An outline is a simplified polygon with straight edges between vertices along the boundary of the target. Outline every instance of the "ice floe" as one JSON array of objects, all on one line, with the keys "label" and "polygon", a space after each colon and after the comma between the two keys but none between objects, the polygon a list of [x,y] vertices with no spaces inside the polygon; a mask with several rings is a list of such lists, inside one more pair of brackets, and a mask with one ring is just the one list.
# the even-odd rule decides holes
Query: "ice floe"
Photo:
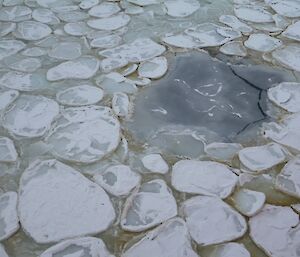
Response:
[{"label": "ice floe", "polygon": [[34,72],[40,68],[41,68],[42,65],[40,60],[37,58],[28,57],[28,58],[25,57],[20,55],[16,55],[14,56],[10,56],[9,58],[5,58],[4,62],[10,69],[22,72]]},{"label": "ice floe", "polygon": [[229,243],[221,244],[214,246],[213,247],[211,251],[207,256],[208,257],[251,257],[250,253],[249,252],[245,247],[243,244],[235,243],[236,242],[231,242]]},{"label": "ice floe", "polygon": [[181,207],[185,219],[191,236],[200,246],[204,246],[222,243],[240,238],[247,232],[247,223],[243,216],[238,213],[234,209],[217,197],[207,196],[196,196],[184,202]]},{"label": "ice floe", "polygon": [[154,154],[149,154],[144,156],[141,160],[143,165],[146,169],[149,172],[156,173],[165,174],[169,171],[169,167],[167,163],[162,157],[160,154],[158,154],[152,153]]},{"label": "ice floe", "polygon": [[17,99],[11,107],[11,108],[6,111],[3,118],[3,126],[11,133],[16,136],[32,138],[37,137],[43,136],[50,126],[54,119],[59,113],[59,108],[58,104],[54,101],[48,98],[42,96],[26,95],[20,95]]},{"label": "ice floe", "polygon": [[271,168],[285,161],[287,157],[287,153],[285,149],[281,146],[279,144],[273,143],[268,143],[270,144],[260,146],[250,147],[245,148],[239,151],[239,158],[242,164],[248,169],[253,172],[260,172]]},{"label": "ice floe", "polygon": [[111,34],[112,35],[107,35],[99,37],[98,37],[94,39],[90,42],[91,47],[96,48],[112,48],[117,46],[122,42],[122,38],[121,37],[117,35]]},{"label": "ice floe", "polygon": [[90,17],[91,16],[102,18],[106,18],[113,15],[117,13],[121,10],[118,4],[119,3],[103,2],[99,5],[97,5],[91,8],[88,13],[89,13]]},{"label": "ice floe", "polygon": [[172,17],[185,17],[190,15],[197,11],[200,7],[200,3],[196,0],[165,0],[164,2],[164,6],[165,4],[167,10],[167,14]]},{"label": "ice floe", "polygon": [[17,160],[18,156],[18,154],[15,148],[14,143],[12,140],[6,137],[0,137],[0,162],[14,162]]},{"label": "ice floe", "polygon": [[7,192],[5,193],[0,195],[0,221],[1,219],[0,226],[0,241],[4,240],[8,238],[16,232],[19,228],[19,220],[17,212],[17,197],[18,199],[17,193],[13,192]]},{"label": "ice floe", "polygon": [[100,63],[100,67],[103,72],[107,73],[112,71],[123,67],[127,65],[128,63],[129,62],[125,59],[121,58],[104,58]]},{"label": "ice floe", "polygon": [[33,238],[37,243],[46,243],[55,242],[72,237],[96,234],[105,230],[110,226],[115,217],[115,212],[108,196],[102,188],[89,180],[72,168],[55,160],[46,160],[33,162],[23,173],[20,180],[19,197],[19,204],[18,208],[21,224],[25,232]]},{"label": "ice floe", "polygon": [[118,93],[114,93],[112,101],[112,108],[115,114],[120,117],[126,117],[129,115],[130,107],[130,101],[128,96],[127,95],[127,94],[120,92],[116,92]]},{"label": "ice floe", "polygon": [[16,100],[19,95],[19,92],[15,90],[0,90],[0,112],[4,111],[6,107],[8,107],[12,102]]},{"label": "ice floe", "polygon": [[177,215],[177,206],[176,201],[172,194],[171,190],[169,189],[164,181],[160,179],[155,179],[157,180],[152,180],[141,185],[141,187],[128,198],[125,204],[121,219],[121,226],[123,230],[137,232],[146,230],[155,226]]},{"label": "ice floe", "polygon": [[130,246],[121,256],[124,257],[137,257],[141,256],[148,257],[155,255],[157,257],[198,257],[197,253],[192,248],[190,236],[186,225],[184,221],[180,218],[174,218],[164,223],[155,229],[147,233],[142,239]]},{"label": "ice floe", "polygon": [[246,49],[241,41],[231,41],[233,42],[229,42],[220,47],[220,52],[227,55],[239,56],[243,57],[247,56],[247,49]]},{"label": "ice floe", "polygon": [[253,31],[252,27],[251,27],[245,23],[240,21],[238,18],[232,15],[221,15],[219,18],[219,20],[220,22],[233,28],[234,29],[239,31],[246,35],[251,33]]},{"label": "ice floe", "polygon": [[107,257],[114,257],[107,249],[105,244],[101,239],[93,237],[80,237],[82,238],[71,239],[63,241],[49,248],[38,257],[53,257],[57,256],[64,257],[78,257],[86,255],[90,257],[96,257],[100,256]]},{"label": "ice floe", "polygon": [[223,143],[216,142],[206,145],[204,150],[207,155],[212,159],[219,161],[230,162],[233,158],[233,157],[237,155],[238,151],[242,149],[243,148],[241,144],[235,143]]},{"label": "ice floe", "polygon": [[77,59],[65,62],[62,63],[48,70],[47,75],[47,79],[50,81],[54,81],[66,79],[88,79],[94,76],[98,70],[99,68],[99,60],[91,56],[84,56]]},{"label": "ice floe", "polygon": [[85,10],[88,9],[92,8],[92,7],[97,5],[99,4],[99,0],[84,0],[80,2],[79,6],[80,8]]},{"label": "ice floe", "polygon": [[32,14],[32,18],[36,21],[47,24],[52,25],[58,25],[60,22],[59,18],[50,10],[45,8],[38,8],[34,10],[33,10]]},{"label": "ice floe", "polygon": [[167,59],[164,57],[157,57],[150,60],[144,62],[139,65],[138,72],[139,76],[148,78],[153,79],[157,79],[161,77],[167,72],[168,66]]},{"label": "ice floe", "polygon": [[14,31],[15,36],[22,39],[31,41],[32,40],[39,40],[44,38],[51,34],[52,30],[51,29],[48,25],[38,22],[34,21],[23,21],[25,22],[18,23],[17,26],[16,31]]},{"label": "ice floe", "polygon": [[86,107],[79,107],[67,108],[62,114],[61,120],[57,122],[56,126],[51,131],[47,138],[47,142],[52,146],[52,153],[59,158],[66,160],[75,162],[90,163],[99,160],[116,149],[119,143],[120,137],[120,126],[119,121],[112,115],[112,111],[109,107],[93,106]]},{"label": "ice floe", "polygon": [[296,112],[300,112],[300,83],[287,82],[283,82],[276,86],[269,89],[268,92],[268,98],[274,103],[289,112],[296,113]]},{"label": "ice floe", "polygon": [[21,41],[17,40],[9,39],[2,39],[4,40],[0,40],[0,60],[1,60],[6,57],[13,55],[20,51],[26,47],[26,44]]},{"label": "ice floe", "polygon": [[173,166],[172,173],[172,186],[179,191],[184,192],[195,194],[207,195],[212,196],[212,195],[217,196],[223,199],[229,196],[233,191],[238,181],[237,176],[225,165],[216,162],[208,161],[183,160],[178,162]]},{"label": "ice floe", "polygon": [[273,22],[272,14],[263,7],[262,6],[248,5],[236,5],[234,9],[234,12],[237,17],[243,20],[255,23],[260,23]]},{"label": "ice floe", "polygon": [[300,17],[300,4],[298,0],[266,0],[265,2],[269,5],[279,14],[283,16],[291,18],[295,18]]},{"label": "ice floe", "polygon": [[[288,28],[281,34],[285,37],[293,40],[300,41],[300,21],[298,21],[288,27]],[[299,6],[299,13],[300,11],[300,4]]]},{"label": "ice floe", "polygon": [[130,16],[126,14],[122,13],[111,16],[106,18],[94,19],[92,19],[87,21],[88,26],[89,26],[94,29],[103,30],[107,31],[116,30],[125,26],[130,22]]},{"label": "ice floe", "polygon": [[103,96],[103,90],[99,88],[93,86],[87,85],[78,85],[80,86],[71,87],[57,93],[56,98],[58,102],[64,105],[71,106],[79,106],[90,105],[95,104],[102,100]]},{"label": "ice floe", "polygon": [[81,46],[79,43],[75,42],[61,42],[53,46],[53,47],[48,53],[48,54],[50,57],[62,60],[70,60],[75,59],[81,56]]},{"label": "ice floe", "polygon": [[287,45],[289,46],[285,46],[282,48],[278,49],[273,52],[272,53],[272,57],[280,64],[290,69],[300,72],[300,47],[297,45]]},{"label": "ice floe", "polygon": [[249,38],[244,43],[245,46],[250,49],[257,51],[267,53],[265,52],[270,52],[282,46],[282,41],[273,37],[263,34],[251,34]]},{"label": "ice floe", "polygon": [[94,175],[93,180],[98,184],[103,187],[106,191],[115,196],[125,196],[129,194],[132,190],[138,186],[141,180],[141,176],[135,172],[133,172],[129,166],[123,165],[113,165],[108,168],[103,172],[99,174]]},{"label": "ice floe", "polygon": [[29,7],[25,6],[18,5],[18,6],[5,7],[1,7],[0,12],[0,21],[9,21],[18,22],[28,20],[30,20],[32,12],[32,11]]},{"label": "ice floe", "polygon": [[283,256],[298,257],[300,233],[299,216],[289,207],[285,207],[270,205],[266,205],[261,212],[256,215],[250,219],[249,223],[250,229],[250,236],[257,246],[261,248],[268,256],[285,257]]}]

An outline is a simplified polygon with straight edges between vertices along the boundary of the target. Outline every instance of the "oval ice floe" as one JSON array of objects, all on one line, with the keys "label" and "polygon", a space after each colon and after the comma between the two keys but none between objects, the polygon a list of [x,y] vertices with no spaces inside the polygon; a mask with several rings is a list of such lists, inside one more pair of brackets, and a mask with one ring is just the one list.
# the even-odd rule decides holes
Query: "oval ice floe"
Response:
[{"label": "oval ice floe", "polygon": [[167,0],[163,2],[167,10],[167,14],[172,17],[186,17],[192,14],[197,11],[200,7],[200,5],[198,1],[196,0]]},{"label": "oval ice floe", "polygon": [[274,21],[272,17],[272,15],[267,9],[262,7],[263,6],[247,5],[236,5],[234,9],[234,12],[237,17],[243,20],[255,23],[259,23],[272,22]]},{"label": "oval ice floe", "polygon": [[21,41],[17,40],[9,39],[5,39],[0,41],[0,60],[1,60],[6,57],[13,55],[20,51],[26,47],[26,44]]},{"label": "oval ice floe", "polygon": [[289,45],[282,48],[278,49],[273,52],[272,53],[272,57],[280,64],[290,69],[300,72],[300,47],[297,45]]},{"label": "oval ice floe", "polygon": [[91,8],[88,13],[89,13],[90,16],[92,16],[100,18],[106,18],[113,15],[117,13],[121,10],[118,4],[119,3],[117,3],[104,2],[99,5],[97,5]]},{"label": "oval ice floe", "polygon": [[165,174],[169,171],[169,167],[167,163],[162,157],[160,154],[158,154],[152,153],[154,154],[149,154],[144,156],[141,160],[143,165],[148,172],[155,173]]},{"label": "oval ice floe", "polygon": [[139,65],[138,72],[139,76],[148,78],[153,79],[157,79],[161,77],[167,72],[168,66],[167,59],[164,57],[156,57],[152,59],[144,62]]},{"label": "oval ice floe", "polygon": [[18,156],[18,154],[15,148],[14,143],[12,140],[6,137],[0,137],[0,162],[14,162],[17,160]]},{"label": "oval ice floe", "polygon": [[282,41],[273,37],[263,34],[257,33],[259,34],[252,34],[244,43],[245,46],[250,49],[257,51],[267,53],[265,52],[270,52],[282,46]]},{"label": "oval ice floe", "polygon": [[34,21],[23,21],[25,22],[18,23],[17,26],[16,31],[14,31],[15,36],[22,39],[31,41],[32,40],[39,40],[44,38],[51,34],[52,30],[51,29],[48,25],[38,22]]},{"label": "oval ice floe", "polygon": [[121,13],[119,14],[105,18],[96,19],[90,20],[87,21],[88,26],[89,26],[94,29],[103,30],[107,31],[116,30],[125,26],[130,22],[130,16],[127,15],[123,13]]},{"label": "oval ice floe", "polygon": [[118,93],[114,93],[112,101],[112,108],[115,114],[120,117],[126,117],[129,115],[130,107],[130,101],[128,96],[127,95],[127,94],[120,92],[116,92]]},{"label": "oval ice floe", "polygon": [[61,42],[52,47],[52,48],[48,53],[49,56],[53,58],[64,60],[70,60],[75,59],[81,56],[81,47],[80,43],[74,42]]}]

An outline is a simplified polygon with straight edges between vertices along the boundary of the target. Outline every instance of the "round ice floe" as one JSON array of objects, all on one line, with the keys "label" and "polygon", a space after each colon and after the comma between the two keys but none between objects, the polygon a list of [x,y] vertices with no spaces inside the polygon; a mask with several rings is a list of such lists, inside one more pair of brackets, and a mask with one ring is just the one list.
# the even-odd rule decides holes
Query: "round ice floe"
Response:
[{"label": "round ice floe", "polygon": [[144,62],[139,65],[138,72],[139,76],[153,79],[157,79],[161,77],[167,72],[168,66],[167,59],[164,57],[157,57],[150,60]]},{"label": "round ice floe", "polygon": [[45,24],[39,22],[33,21],[23,21],[25,22],[18,23],[17,26],[16,31],[14,32],[17,37],[20,38],[27,40],[39,40],[46,37],[51,34],[52,31],[50,27]]},{"label": "round ice floe", "polygon": [[222,15],[219,17],[219,21],[226,25],[230,26],[231,27],[236,30],[237,30],[243,33],[244,34],[248,34],[252,32],[253,30],[250,26],[244,23],[237,19],[238,18],[232,15]]},{"label": "round ice floe", "polygon": [[276,50],[272,53],[272,57],[279,63],[284,66],[293,70],[300,72],[300,47],[297,45],[289,45],[282,48]]},{"label": "round ice floe", "polygon": [[143,165],[149,172],[156,173],[165,174],[169,171],[169,167],[166,161],[164,160],[160,154],[149,154],[145,156],[141,159]]},{"label": "round ice floe", "polygon": [[293,18],[295,18],[300,17],[300,2],[297,0],[269,0],[267,1],[266,1],[277,13],[286,17]]},{"label": "round ice floe", "polygon": [[39,257],[53,257],[57,256],[64,257],[81,257],[85,256],[94,257],[115,257],[110,254],[106,247],[104,243],[101,239],[93,237],[82,237],[80,238],[66,240],[51,247],[42,253]]},{"label": "round ice floe", "polygon": [[277,105],[286,110],[290,112],[300,112],[300,83],[286,82],[282,82],[284,83],[281,83],[277,86],[269,89],[268,92],[268,98]]},{"label": "round ice floe", "polygon": [[239,211],[246,216],[253,216],[259,212],[263,207],[266,199],[266,197],[264,193],[250,190],[246,189],[240,189],[233,194],[232,198],[234,202],[234,204],[238,211]]},{"label": "round ice floe", "polygon": [[[293,40],[300,41],[300,21],[297,22],[289,26],[289,27],[281,34],[285,37]],[[299,11],[300,13],[300,9],[299,7]],[[299,6],[300,8],[300,5]]]},{"label": "round ice floe", "polygon": [[211,252],[206,256],[208,257],[251,257],[250,253],[248,251],[244,246],[245,245],[233,242],[229,242],[231,243],[228,243],[217,245],[213,247]]},{"label": "round ice floe", "polygon": [[5,39],[0,41],[0,60],[2,60],[4,58],[15,54],[26,47],[25,43],[21,42],[23,41],[15,40]]},{"label": "round ice floe", "polygon": [[272,14],[264,8],[260,6],[250,5],[236,5],[234,9],[234,12],[237,17],[243,20],[251,22],[256,23],[273,22]]},{"label": "round ice floe", "polygon": [[155,57],[160,55],[166,51],[165,47],[155,42],[148,38],[140,38],[133,41],[134,42],[128,44],[124,44],[118,47],[111,49],[104,50],[99,52],[99,54],[105,57],[112,58],[121,58],[125,59],[129,62],[140,62],[151,59]]},{"label": "round ice floe", "polygon": [[120,36],[112,34],[113,35],[110,35],[98,37],[92,40],[90,44],[92,48],[112,48],[117,46],[122,42],[122,38]]},{"label": "round ice floe", "polygon": [[207,196],[197,196],[185,201],[181,207],[191,236],[199,245],[203,246],[217,244],[237,239],[243,236],[247,230],[247,224],[243,216],[237,212],[227,204],[217,197]]},{"label": "round ice floe", "polygon": [[99,233],[107,229],[111,224],[115,217],[115,212],[108,196],[102,188],[89,180],[72,168],[55,160],[47,160],[34,162],[25,170],[20,179],[19,198],[19,204],[18,208],[21,222],[24,231],[32,237],[37,243],[45,243],[56,242],[67,238]]},{"label": "round ice floe", "polygon": [[49,51],[48,55],[53,58],[65,60],[71,60],[77,58],[81,56],[81,46],[79,43],[75,42],[61,42],[56,45]]},{"label": "round ice floe", "polygon": [[22,55],[32,57],[37,57],[42,56],[47,54],[47,51],[45,49],[38,47],[30,47],[26,49],[21,52]]},{"label": "round ice floe", "polygon": [[99,68],[99,60],[91,56],[84,56],[77,59],[65,62],[62,63],[48,70],[47,75],[47,79],[50,81],[55,81],[65,79],[88,79],[94,76],[98,70]]},{"label": "round ice floe", "polygon": [[288,162],[279,174],[277,175],[275,184],[277,189],[278,189],[283,192],[298,198],[300,198],[300,158],[298,157]]},{"label": "round ice floe", "polygon": [[3,125],[8,131],[17,136],[26,137],[32,138],[35,137],[43,136],[48,129],[49,129],[52,122],[59,112],[59,108],[58,104],[54,101],[45,97],[41,96],[21,95],[14,103],[10,109],[4,114],[3,121]]},{"label": "round ice floe", "polygon": [[65,109],[66,110],[62,113],[63,118],[51,132],[46,141],[52,146],[52,153],[56,156],[62,159],[75,162],[90,163],[99,160],[116,149],[119,143],[120,137],[120,125],[118,120],[112,115],[112,111],[110,108],[97,106],[91,106],[87,107],[77,107]]},{"label": "round ice floe", "polygon": [[58,17],[50,10],[45,8],[36,8],[32,13],[32,18],[37,21],[43,23],[49,24],[52,25],[56,25],[60,23],[60,21]]},{"label": "round ice floe", "polygon": [[263,34],[252,34],[244,43],[245,46],[250,49],[261,52],[270,52],[281,46],[282,46],[282,41],[267,35]]},{"label": "round ice floe", "polygon": [[1,194],[0,197],[0,221],[1,219],[0,228],[0,241],[4,240],[8,238],[16,232],[19,228],[19,219],[17,213],[17,193],[13,192],[6,192],[8,193]]},{"label": "round ice floe", "polygon": [[59,13],[58,16],[60,19],[61,20],[67,22],[76,22],[83,21],[89,18],[89,15],[85,12],[78,10],[80,11],[75,11],[63,12]]},{"label": "round ice floe", "polygon": [[155,229],[147,233],[142,239],[137,242],[134,242],[132,246],[124,252],[121,256],[124,257],[150,257],[154,256],[159,257],[199,257],[194,251],[191,245],[191,241],[186,224],[181,218],[174,218],[164,223]]},{"label": "round ice floe", "polygon": [[283,29],[279,27],[277,27],[275,23],[256,23],[252,24],[252,26],[254,29],[267,33],[268,34],[274,33],[272,34],[278,34],[283,31]]},{"label": "round ice floe", "polygon": [[242,42],[240,41],[232,41],[234,42],[229,42],[220,47],[220,52],[227,55],[239,56],[243,57],[247,56],[247,51]]},{"label": "round ice floe", "polygon": [[9,257],[6,252],[3,246],[0,244],[0,256],[3,257]]},{"label": "round ice floe", "polygon": [[134,192],[126,201],[124,209],[122,213],[121,222],[121,226],[124,230],[137,232],[142,231],[155,226],[177,215],[177,207],[175,198],[173,196],[171,191],[163,180],[157,179],[142,184],[138,191]]},{"label": "round ice floe", "polygon": [[251,171],[256,172],[254,171],[258,172],[266,170],[271,168],[285,161],[287,156],[286,151],[284,148],[279,145],[275,143],[270,143],[270,144],[259,146],[253,147],[249,147],[245,148],[240,151],[239,152],[239,158],[241,162],[245,167]]},{"label": "round ice floe", "polygon": [[103,30],[107,31],[116,30],[125,26],[129,23],[131,17],[123,13],[121,13],[110,17],[98,19],[91,20],[87,21],[88,26],[95,29]]},{"label": "round ice floe", "polygon": [[139,6],[146,6],[151,5],[158,4],[161,2],[158,0],[128,0],[128,2],[132,3]]},{"label": "round ice floe", "polygon": [[79,6],[80,8],[85,10],[88,9],[92,8],[92,7],[97,5],[99,4],[99,0],[84,0],[80,2]]},{"label": "round ice floe", "polygon": [[4,22],[6,23],[1,23],[0,32],[0,37],[3,37],[14,31],[16,27],[16,23],[10,22]]},{"label": "round ice floe", "polygon": [[250,219],[249,223],[250,229],[250,236],[256,245],[262,249],[270,256],[283,257],[287,256],[291,257],[295,257],[299,256],[300,231],[299,220],[299,216],[289,207],[285,207],[269,205],[266,205],[261,212],[256,215]]},{"label": "round ice floe", "polygon": [[59,92],[57,93],[56,98],[58,102],[64,105],[71,106],[79,106],[90,105],[95,104],[102,100],[103,96],[103,90],[99,88],[93,86],[87,85],[81,85],[79,86],[75,86]]},{"label": "round ice floe", "polygon": [[117,13],[121,10],[118,4],[119,3],[117,3],[104,2],[99,5],[95,6],[90,9],[88,13],[92,16],[101,18],[105,18],[113,15]]},{"label": "round ice floe", "polygon": [[130,75],[136,71],[138,67],[138,65],[136,64],[131,64],[121,69],[120,72],[122,76],[126,76]]},{"label": "round ice floe", "polygon": [[138,186],[141,180],[141,176],[138,174],[132,171],[129,166],[123,165],[114,165],[105,170],[104,172],[100,174],[96,174],[94,177],[95,182],[104,188],[106,191],[115,196],[125,196],[129,194],[134,188]]},{"label": "round ice floe", "polygon": [[213,143],[206,145],[204,150],[207,155],[212,159],[220,161],[231,161],[234,156],[238,153],[238,151],[242,149],[242,145],[237,143],[220,143],[216,142],[214,143]]},{"label": "round ice floe", "polygon": [[18,22],[26,20],[30,20],[32,11],[29,7],[25,6],[17,5],[19,6],[7,7],[1,7],[0,10],[0,21],[9,21]]},{"label": "round ice floe", "polygon": [[87,34],[93,30],[91,28],[87,26],[86,22],[71,22],[73,23],[69,23],[65,24],[64,29],[65,32],[70,35],[75,36],[82,36]]},{"label": "round ice floe", "polygon": [[4,91],[0,90],[0,112],[2,112],[7,107],[14,101],[16,100],[19,95],[19,92],[15,90],[10,90]]},{"label": "round ice floe", "polygon": [[44,88],[47,84],[47,80],[45,79],[44,75],[37,73],[28,73],[15,71],[11,71],[6,73],[0,78],[0,85],[4,86],[8,88],[14,89],[22,91],[32,91]]},{"label": "round ice floe", "polygon": [[237,176],[225,165],[216,162],[208,161],[183,160],[178,162],[173,166],[172,175],[172,183],[173,187],[179,191],[184,192],[195,194],[212,195],[218,196],[223,199],[229,196],[233,191],[238,181]]},{"label": "round ice floe", "polygon": [[198,1],[196,0],[167,0],[165,1],[164,2],[165,7],[166,5],[168,15],[174,17],[185,17],[190,15],[197,11],[200,7],[200,5]]},{"label": "round ice floe", "polygon": [[112,101],[112,108],[115,114],[120,117],[127,117],[129,113],[130,103],[129,98],[126,93],[118,92],[116,93],[114,93]]},{"label": "round ice floe", "polygon": [[166,36],[162,38],[162,41],[169,45],[176,47],[185,48],[189,49],[198,48],[201,46],[200,43],[196,42],[196,40],[192,37],[187,35],[181,34],[177,34],[179,35],[172,35]]},{"label": "round ice floe", "polygon": [[104,58],[100,63],[100,67],[102,71],[106,73],[110,72],[119,68],[121,68],[127,65],[128,63],[129,62],[125,59],[121,58]]},{"label": "round ice floe", "polygon": [[5,59],[4,61],[7,66],[11,69],[22,72],[33,72],[40,68],[42,64],[40,60],[36,58],[26,58],[23,56],[19,56],[11,56],[10,57]]},{"label": "round ice floe", "polygon": [[15,148],[14,144],[12,140],[6,137],[0,137],[0,162],[15,162],[17,159],[18,155]]}]

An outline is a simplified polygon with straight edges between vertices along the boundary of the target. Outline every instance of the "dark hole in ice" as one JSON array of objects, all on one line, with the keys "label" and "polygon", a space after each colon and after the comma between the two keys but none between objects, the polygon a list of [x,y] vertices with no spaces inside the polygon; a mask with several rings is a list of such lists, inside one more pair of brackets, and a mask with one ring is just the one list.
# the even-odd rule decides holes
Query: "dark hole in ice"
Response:
[{"label": "dark hole in ice", "polygon": [[[212,58],[207,53],[193,52],[189,54],[181,54],[170,61],[173,65],[166,76],[145,89],[136,97],[134,114],[132,120],[128,125],[129,129],[138,140],[143,140],[177,154],[196,156],[203,151],[203,147],[193,141],[197,140],[201,143],[204,137],[206,142],[213,141],[234,141],[235,137],[252,125],[266,118],[265,90],[273,84],[287,80],[287,74],[258,65],[248,66],[230,65]],[[187,148],[198,148],[196,149],[185,149]]]}]

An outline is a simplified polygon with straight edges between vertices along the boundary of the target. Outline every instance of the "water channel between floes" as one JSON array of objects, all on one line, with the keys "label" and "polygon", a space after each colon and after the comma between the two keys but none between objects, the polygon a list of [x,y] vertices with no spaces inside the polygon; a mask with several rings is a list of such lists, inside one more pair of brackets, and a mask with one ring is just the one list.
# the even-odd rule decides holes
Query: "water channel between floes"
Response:
[{"label": "water channel between floes", "polygon": [[5,0],[0,0],[0,257],[245,257],[300,257],[300,158],[300,0]]}]

